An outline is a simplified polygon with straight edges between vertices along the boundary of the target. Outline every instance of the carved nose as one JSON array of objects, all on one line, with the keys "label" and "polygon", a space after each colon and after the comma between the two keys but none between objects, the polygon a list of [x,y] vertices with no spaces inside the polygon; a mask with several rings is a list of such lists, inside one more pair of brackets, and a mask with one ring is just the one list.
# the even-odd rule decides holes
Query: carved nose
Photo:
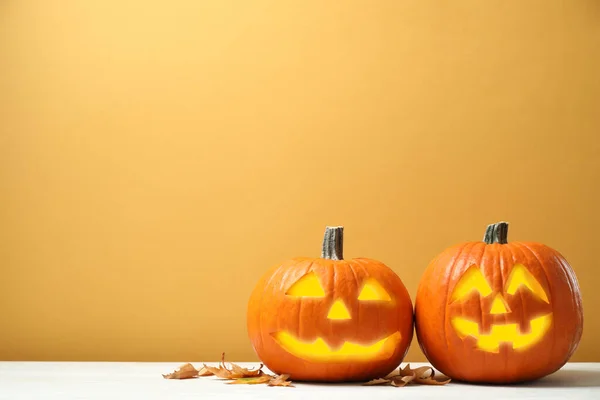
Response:
[{"label": "carved nose", "polygon": [[329,311],[328,314],[327,318],[330,319],[351,319],[350,313],[349,312],[347,308],[344,304],[342,300],[339,299],[334,302]]},{"label": "carved nose", "polygon": [[495,297],[492,303],[491,309],[490,310],[490,314],[501,314],[507,313],[511,312],[503,297],[502,294],[498,293]]}]

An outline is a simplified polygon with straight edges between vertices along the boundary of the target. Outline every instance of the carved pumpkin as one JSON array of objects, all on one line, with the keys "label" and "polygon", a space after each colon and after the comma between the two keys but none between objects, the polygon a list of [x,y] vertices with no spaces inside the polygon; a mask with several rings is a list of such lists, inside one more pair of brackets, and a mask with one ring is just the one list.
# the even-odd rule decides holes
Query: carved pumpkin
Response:
[{"label": "carved pumpkin", "polygon": [[343,260],[343,227],[327,227],[325,234],[321,258],[295,258],[285,262],[268,272],[257,284],[249,300],[247,322],[249,338],[259,358],[272,372],[290,374],[292,380],[317,381],[358,381],[386,375],[399,365],[407,351],[413,335],[413,309],[409,295],[400,278],[389,268],[380,262],[364,258]]},{"label": "carved pumpkin", "polygon": [[453,379],[474,382],[507,383],[537,379],[556,371],[566,363],[577,347],[582,334],[583,320],[582,303],[577,280],[573,271],[561,254],[543,244],[526,242],[507,243],[508,224],[502,222],[488,226],[483,242],[464,243],[447,249],[431,262],[423,276],[417,292],[415,317],[417,337],[421,347],[430,362],[439,370]]}]

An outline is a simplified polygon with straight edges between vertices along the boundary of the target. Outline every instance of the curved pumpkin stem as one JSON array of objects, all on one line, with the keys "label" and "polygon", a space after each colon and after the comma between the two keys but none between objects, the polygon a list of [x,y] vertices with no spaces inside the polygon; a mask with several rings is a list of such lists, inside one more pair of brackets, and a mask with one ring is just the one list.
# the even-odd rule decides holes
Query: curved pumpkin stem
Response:
[{"label": "curved pumpkin stem", "polygon": [[507,244],[508,223],[503,221],[497,223],[488,225],[486,229],[483,241],[487,244],[492,244],[496,243],[503,244]]},{"label": "curved pumpkin stem", "polygon": [[332,227],[327,226],[325,232],[322,247],[321,258],[327,259],[338,260],[343,260],[343,232],[344,228],[342,226]]}]

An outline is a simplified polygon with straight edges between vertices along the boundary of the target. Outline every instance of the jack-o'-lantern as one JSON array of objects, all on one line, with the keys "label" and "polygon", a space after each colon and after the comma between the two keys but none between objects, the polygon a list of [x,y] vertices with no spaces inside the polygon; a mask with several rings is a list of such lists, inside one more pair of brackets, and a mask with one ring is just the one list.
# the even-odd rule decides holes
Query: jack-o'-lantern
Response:
[{"label": "jack-o'-lantern", "polygon": [[419,343],[428,360],[439,370],[453,379],[472,382],[508,383],[537,379],[556,371],[566,363],[577,347],[582,334],[583,320],[582,302],[577,280],[572,269],[562,255],[545,245],[531,242],[507,242],[508,223],[501,222],[488,226],[483,242],[464,243],[447,249],[432,261],[423,276],[418,289],[415,308],[416,330]]},{"label": "jack-o'-lantern", "polygon": [[290,374],[292,380],[315,381],[362,381],[386,375],[399,365],[407,351],[413,335],[413,311],[411,299],[400,278],[391,269],[380,262],[364,258],[343,260],[343,227],[326,227],[321,258],[294,258],[277,266],[265,274],[255,287],[248,304],[247,322],[249,338],[259,358],[272,372]]}]

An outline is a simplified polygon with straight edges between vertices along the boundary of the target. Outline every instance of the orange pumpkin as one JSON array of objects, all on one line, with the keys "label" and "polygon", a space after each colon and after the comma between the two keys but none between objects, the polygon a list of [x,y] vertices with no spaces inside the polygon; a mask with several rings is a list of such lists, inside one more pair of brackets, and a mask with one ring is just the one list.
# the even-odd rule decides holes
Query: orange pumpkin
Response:
[{"label": "orange pumpkin", "polygon": [[540,243],[522,242],[507,243],[508,223],[502,222],[488,226],[483,242],[464,243],[447,249],[431,262],[421,279],[416,298],[416,330],[419,343],[428,360],[439,370],[453,379],[472,382],[508,383],[537,379],[556,371],[566,363],[577,347],[582,334],[583,322],[582,302],[577,280],[573,271],[563,256],[551,248]]},{"label": "orange pumpkin", "polygon": [[407,351],[413,335],[413,312],[411,299],[400,278],[389,268],[379,261],[363,258],[343,260],[343,227],[327,227],[325,234],[321,258],[294,258],[279,265],[265,274],[255,287],[248,304],[247,323],[249,337],[259,358],[272,372],[290,374],[292,380],[315,381],[362,381],[386,375],[399,365]]}]

